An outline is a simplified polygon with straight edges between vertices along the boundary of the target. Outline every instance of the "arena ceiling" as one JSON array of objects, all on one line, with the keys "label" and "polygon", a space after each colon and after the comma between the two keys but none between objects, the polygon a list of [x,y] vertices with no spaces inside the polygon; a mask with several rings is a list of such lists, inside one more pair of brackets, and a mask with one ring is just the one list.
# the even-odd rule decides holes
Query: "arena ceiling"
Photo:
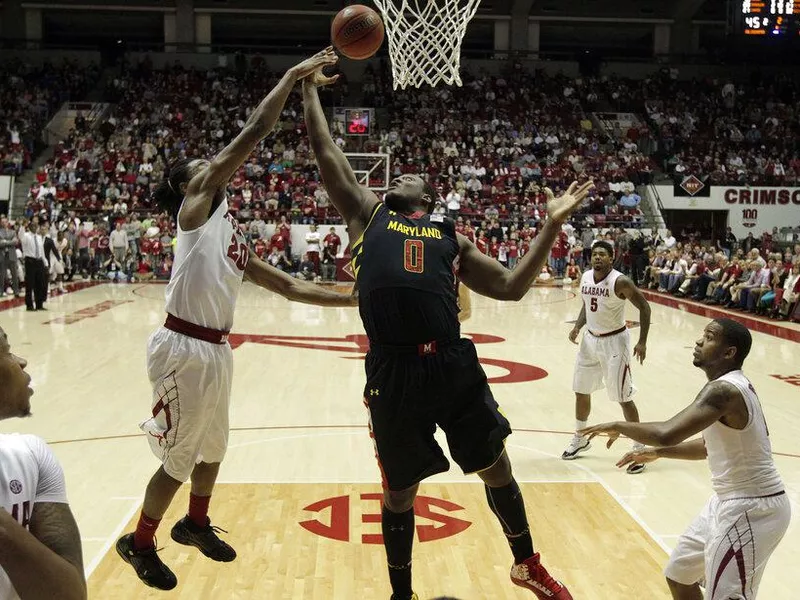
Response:
[{"label": "arena ceiling", "polygon": [[[477,16],[468,27],[462,50],[473,58],[491,56],[494,48],[495,21],[503,19],[517,20],[531,18],[540,21],[540,51],[551,57],[570,56],[590,49],[612,57],[651,58],[654,39],[654,24],[692,21],[701,25],[700,48],[720,48],[724,43],[727,0],[482,0]],[[191,11],[212,13],[211,30],[212,47],[217,51],[229,51],[233,49],[279,52],[294,48],[312,49],[329,43],[331,17],[347,5],[359,2],[371,4],[370,0],[185,0]],[[23,7],[42,7],[44,41],[52,47],[65,47],[71,45],[92,46],[99,43],[121,43],[132,49],[156,50],[163,41],[163,14],[177,11],[179,0],[22,0]]]},{"label": "arena ceiling", "polygon": [[[645,21],[655,19],[688,19],[712,21],[724,21],[726,17],[726,0],[553,0],[482,0],[478,13],[479,17],[491,18],[528,15],[548,20],[616,19],[620,18]],[[346,5],[356,3],[339,0],[291,0],[291,2],[271,0],[194,0],[194,8],[216,12],[257,11],[335,13]],[[133,11],[152,8],[158,11],[174,10],[177,0],[23,0],[25,6],[43,5],[52,9],[73,8],[85,9],[93,5],[100,9],[104,6]],[[361,1],[370,4],[368,0]]]}]

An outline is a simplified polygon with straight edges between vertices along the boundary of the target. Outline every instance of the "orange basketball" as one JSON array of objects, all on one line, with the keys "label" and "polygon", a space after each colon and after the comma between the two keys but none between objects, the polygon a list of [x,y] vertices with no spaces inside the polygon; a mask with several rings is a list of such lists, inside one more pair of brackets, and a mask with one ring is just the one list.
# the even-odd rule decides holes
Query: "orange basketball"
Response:
[{"label": "orange basketball", "polygon": [[369,7],[362,5],[352,5],[340,11],[335,17],[331,27],[331,39],[337,50],[346,57],[357,60],[362,60],[370,57],[376,53],[384,41],[384,25],[378,13]]}]

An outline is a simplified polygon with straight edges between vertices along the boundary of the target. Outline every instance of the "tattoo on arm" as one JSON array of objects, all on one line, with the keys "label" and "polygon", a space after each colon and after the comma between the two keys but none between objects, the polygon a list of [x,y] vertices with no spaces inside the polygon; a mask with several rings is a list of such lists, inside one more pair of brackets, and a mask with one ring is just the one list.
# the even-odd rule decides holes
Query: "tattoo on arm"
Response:
[{"label": "tattoo on arm", "polygon": [[29,528],[32,535],[48,548],[74,566],[78,571],[83,580],[84,572],[80,533],[76,522],[68,504],[62,503],[43,502],[35,504]]}]

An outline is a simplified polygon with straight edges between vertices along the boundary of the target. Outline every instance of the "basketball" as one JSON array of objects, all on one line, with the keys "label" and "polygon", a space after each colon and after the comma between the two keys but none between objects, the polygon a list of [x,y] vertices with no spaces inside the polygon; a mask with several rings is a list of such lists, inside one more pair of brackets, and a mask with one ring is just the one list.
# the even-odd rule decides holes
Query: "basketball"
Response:
[{"label": "basketball", "polygon": [[384,40],[384,26],[379,14],[369,7],[362,5],[352,5],[340,11],[334,18],[331,29],[331,38],[334,45],[339,52],[350,59],[361,60],[369,58],[377,52]]}]

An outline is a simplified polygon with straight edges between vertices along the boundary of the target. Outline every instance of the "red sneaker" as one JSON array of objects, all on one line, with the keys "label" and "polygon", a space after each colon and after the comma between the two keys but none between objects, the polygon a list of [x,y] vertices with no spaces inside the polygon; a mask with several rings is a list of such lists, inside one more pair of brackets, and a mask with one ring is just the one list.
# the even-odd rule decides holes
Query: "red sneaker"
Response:
[{"label": "red sneaker", "polygon": [[540,555],[537,553],[522,563],[513,565],[510,574],[512,582],[516,585],[532,591],[540,600],[573,600],[569,591],[562,583],[552,578],[540,561]]}]

